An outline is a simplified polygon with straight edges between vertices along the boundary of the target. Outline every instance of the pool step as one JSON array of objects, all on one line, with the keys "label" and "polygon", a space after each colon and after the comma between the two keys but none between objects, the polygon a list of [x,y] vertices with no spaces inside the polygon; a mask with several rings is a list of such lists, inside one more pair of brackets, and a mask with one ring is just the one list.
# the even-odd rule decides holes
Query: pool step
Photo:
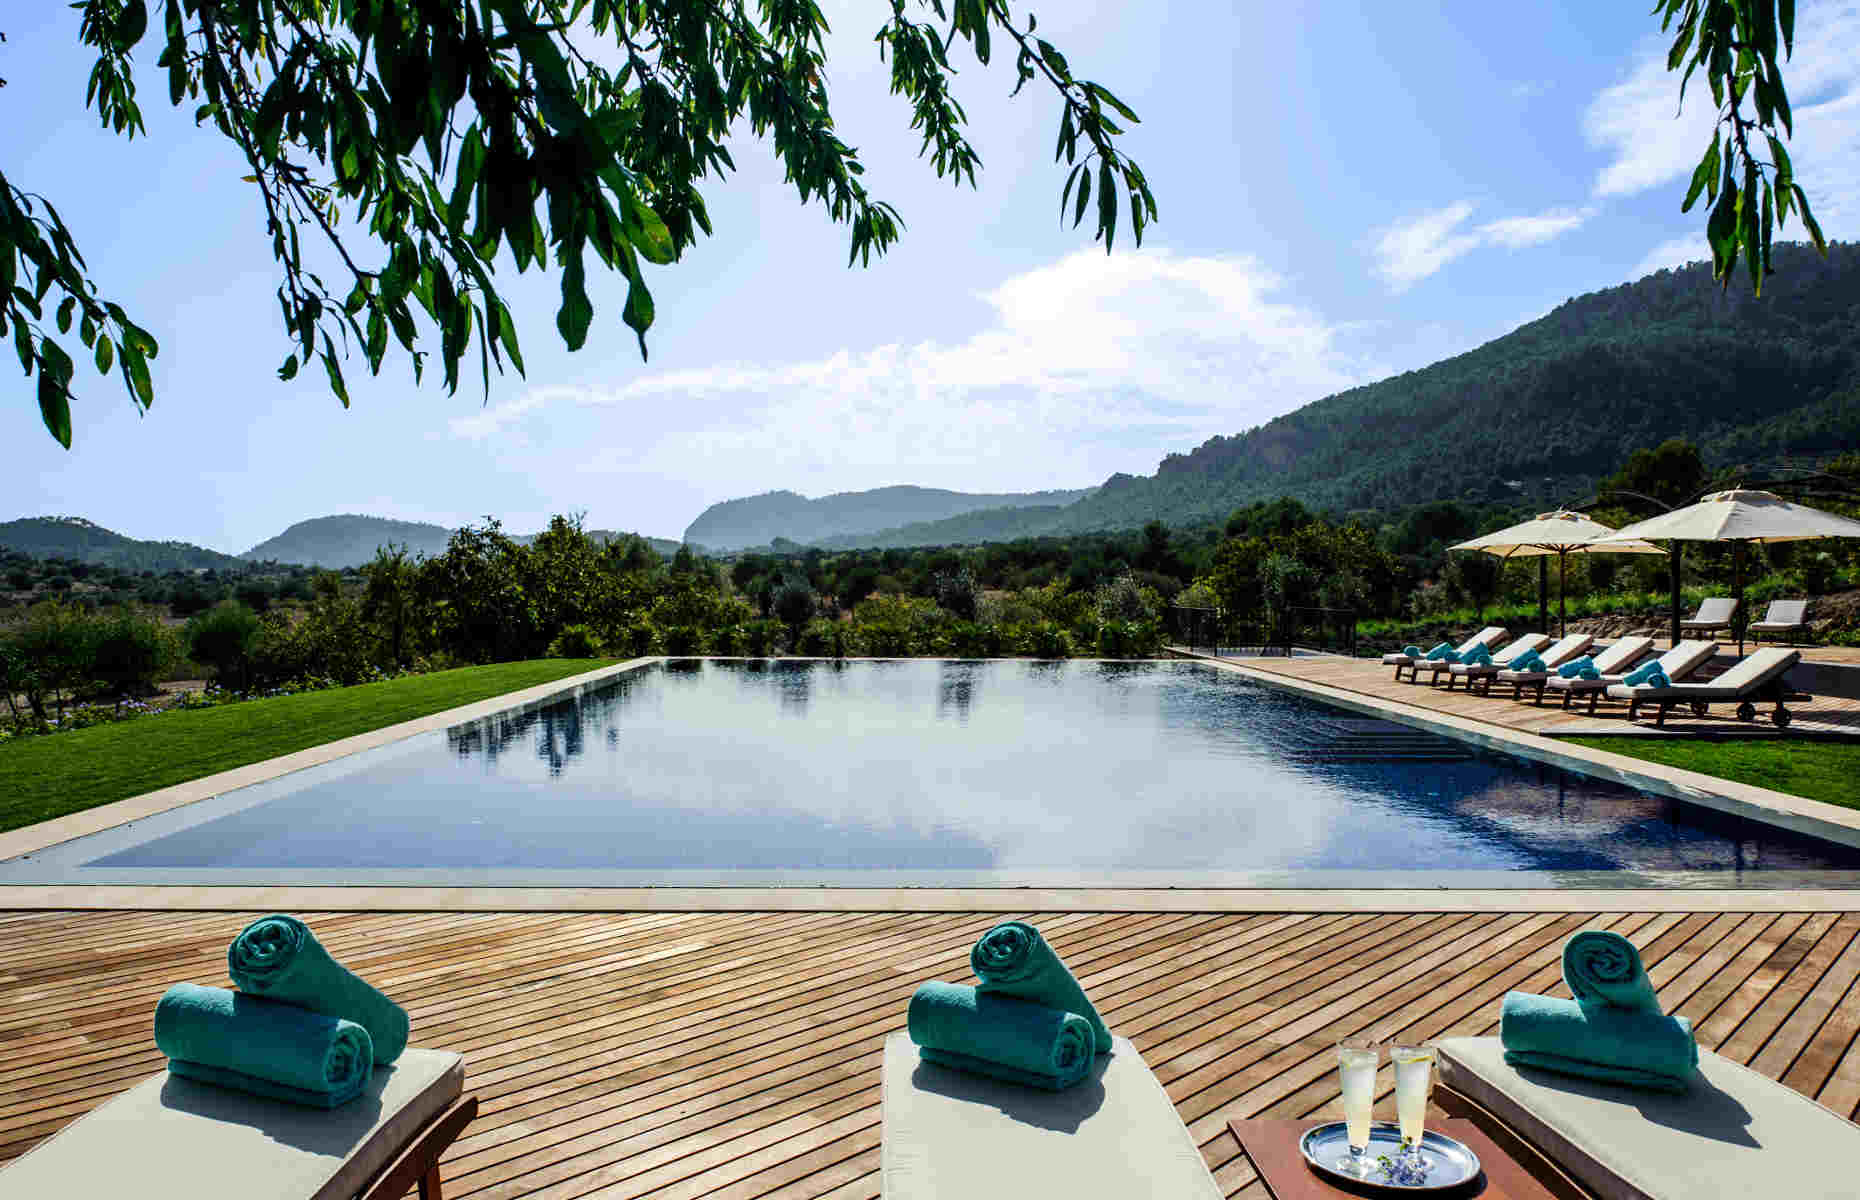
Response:
[{"label": "pool step", "polygon": [[1392,722],[1370,718],[1339,718],[1306,721],[1287,730],[1290,757],[1319,762],[1452,762],[1469,760],[1474,756],[1470,748],[1456,740]]}]

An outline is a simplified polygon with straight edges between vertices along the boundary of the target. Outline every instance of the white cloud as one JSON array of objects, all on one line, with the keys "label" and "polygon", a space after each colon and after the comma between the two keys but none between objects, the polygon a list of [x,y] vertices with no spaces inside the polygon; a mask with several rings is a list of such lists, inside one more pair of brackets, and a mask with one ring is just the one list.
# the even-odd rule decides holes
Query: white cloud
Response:
[{"label": "white cloud", "polygon": [[638,435],[598,451],[583,464],[587,473],[644,472],[671,461],[720,498],[777,486],[820,492],[906,482],[980,490],[1085,485],[1118,470],[1152,470],[1161,450],[1248,427],[1377,373],[1342,347],[1336,326],[1282,295],[1285,282],[1250,258],[1189,256],[1151,250],[1111,255],[1085,250],[1012,278],[980,296],[994,311],[986,327],[957,342],[922,341],[843,350],[823,359],[784,363],[726,363],[647,375],[610,390],[560,389],[526,394],[519,416],[570,396],[590,415],[620,408]]},{"label": "white cloud", "polygon": [[1663,269],[1680,267],[1692,262],[1711,259],[1711,253],[1701,232],[1668,240],[1652,248],[1630,272],[1630,279],[1636,279]]},{"label": "white cloud", "polygon": [[1488,246],[1518,249],[1536,245],[1578,228],[1593,215],[1594,209],[1553,209],[1537,215],[1503,218],[1468,228],[1464,227],[1475,208],[1471,201],[1462,201],[1383,230],[1375,244],[1376,273],[1396,291],[1401,291],[1475,249]]},{"label": "white cloud", "polygon": [[[1800,181],[1826,234],[1852,233],[1860,219],[1860,0],[1826,0],[1802,5],[1797,16],[1794,57],[1782,67],[1792,104],[1796,134],[1788,147]],[[1636,49],[1633,69],[1618,83],[1602,91],[1589,106],[1583,122],[1588,142],[1609,156],[1593,184],[1597,197],[1627,196],[1657,187],[1682,188],[1710,141],[1715,113],[1704,75],[1694,72],[1682,111],[1679,107],[1679,73],[1665,70],[1666,42],[1650,38]],[[1798,237],[1802,227],[1792,222],[1787,232]]]},{"label": "white cloud", "polygon": [[482,407],[479,411],[467,416],[449,419],[447,426],[453,436],[470,441],[482,441],[500,434],[507,429],[520,423],[524,416],[540,408],[548,401],[551,389],[531,389],[511,399]]}]

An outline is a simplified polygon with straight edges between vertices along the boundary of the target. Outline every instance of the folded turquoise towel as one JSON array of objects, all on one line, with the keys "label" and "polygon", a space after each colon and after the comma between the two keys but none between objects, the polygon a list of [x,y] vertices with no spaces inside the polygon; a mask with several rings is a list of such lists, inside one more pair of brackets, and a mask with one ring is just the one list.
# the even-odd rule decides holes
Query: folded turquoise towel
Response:
[{"label": "folded turquoise towel", "polygon": [[1697,1071],[1698,1052],[1689,1021],[1657,1012],[1514,992],[1507,994],[1502,1004],[1500,1035],[1507,1062],[1644,1089],[1678,1093],[1686,1090]]},{"label": "folded turquoise towel", "polygon": [[1034,926],[1015,920],[995,926],[976,942],[970,953],[971,968],[981,983],[977,990],[1004,994],[1084,1017],[1093,1029],[1097,1053],[1108,1052],[1112,1046],[1112,1035],[1071,972]]},{"label": "folded turquoise towel", "polygon": [[1597,677],[1592,656],[1584,655],[1558,668],[1557,673],[1564,678],[1592,678]]},{"label": "folded turquoise towel", "polygon": [[154,1021],[155,1044],[169,1059],[169,1070],[173,1075],[312,1107],[335,1108],[355,1098],[369,1082],[375,1056],[369,1035],[363,1026],[291,1005],[225,989],[178,983],[158,1000]]},{"label": "folded turquoise towel", "polygon": [[1461,656],[1461,662],[1470,665],[1490,665],[1493,660],[1489,648],[1481,645]]},{"label": "folded turquoise towel", "polygon": [[1418,658],[1423,657],[1424,653],[1418,645],[1411,644],[1403,646],[1402,653],[1408,657],[1413,658]]},{"label": "folded turquoise towel", "polygon": [[333,960],[305,923],[286,915],[272,914],[249,924],[228,947],[228,966],[233,982],[243,991],[358,1023],[370,1032],[376,1064],[394,1063],[406,1046],[410,1025],[408,1015],[401,1007]]},{"label": "folded turquoise towel", "polygon": [[1527,650],[1513,657],[1507,664],[1506,669],[1517,671],[1540,671],[1545,669],[1544,662],[1540,654],[1534,650]]},{"label": "folded turquoise towel", "polygon": [[1570,937],[1564,947],[1562,969],[1564,980],[1577,1000],[1586,1003],[1603,1003],[1617,1007],[1655,1013],[1663,1012],[1656,993],[1647,976],[1637,949],[1631,941],[1619,934],[1602,930],[1584,930]]},{"label": "folded turquoise towel", "polygon": [[1669,686],[1670,682],[1657,658],[1630,672],[1623,677],[1623,683],[1630,686],[1637,686],[1659,680],[1655,686]]},{"label": "folded turquoise towel", "polygon": [[1094,1062],[1094,1037],[1091,1024],[1083,1016],[967,985],[928,981],[917,989],[909,1004],[906,1028],[927,1062],[1019,1084],[1057,1091],[1082,1083]]},{"label": "folded turquoise towel", "polygon": [[1423,657],[1431,661],[1452,661],[1454,654],[1453,647],[1448,643],[1442,642],[1429,650]]},{"label": "folded turquoise towel", "polygon": [[1580,669],[1577,674],[1581,679],[1588,680],[1598,680],[1602,678],[1601,674],[1595,666],[1589,665]]}]

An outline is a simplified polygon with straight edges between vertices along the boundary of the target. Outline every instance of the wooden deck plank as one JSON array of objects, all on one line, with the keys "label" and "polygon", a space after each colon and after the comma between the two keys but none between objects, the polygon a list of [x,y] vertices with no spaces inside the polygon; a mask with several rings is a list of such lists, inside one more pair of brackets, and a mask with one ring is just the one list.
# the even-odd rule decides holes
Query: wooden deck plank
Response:
[{"label": "wooden deck plank", "polygon": [[[878,1196],[879,1048],[920,980],[965,977],[967,946],[1000,913],[816,913],[342,913],[308,917],[334,953],[408,1004],[418,1044],[463,1050],[483,1114],[446,1156],[447,1194],[459,1198],[873,1200]],[[1333,1111],[1337,1100],[1330,1046],[1344,1031],[1418,1038],[1492,1031],[1501,995],[1510,988],[1558,992],[1561,942],[1578,927],[1617,928],[1639,943],[1664,1004],[1695,1019],[1702,1040],[1850,1116],[1860,1104],[1860,916],[1825,913],[1488,912],[1048,913],[1031,915],[1067,957],[1114,1027],[1137,1043],[1192,1130],[1227,1197],[1266,1200],[1268,1195],[1224,1124],[1232,1114],[1310,1115]],[[161,1064],[146,1027],[155,996],[175,980],[224,981],[224,948],[246,913],[0,913],[0,1161],[10,1159]]]}]

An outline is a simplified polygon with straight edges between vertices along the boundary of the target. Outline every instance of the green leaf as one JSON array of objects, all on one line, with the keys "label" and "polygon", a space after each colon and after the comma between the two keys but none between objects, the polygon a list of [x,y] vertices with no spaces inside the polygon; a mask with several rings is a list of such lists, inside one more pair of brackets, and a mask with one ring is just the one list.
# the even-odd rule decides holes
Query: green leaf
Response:
[{"label": "green leaf", "polygon": [[641,280],[636,277],[630,281],[623,316],[624,323],[635,330],[642,358],[648,358],[645,334],[652,324],[655,316],[655,306],[649,291]]},{"label": "green leaf", "polygon": [[94,359],[97,370],[102,374],[107,374],[112,370],[114,359],[114,345],[110,337],[104,335],[97,339],[94,349]]},{"label": "green leaf", "polygon": [[1713,252],[1715,278],[1724,279],[1735,260],[1737,215],[1736,184],[1730,182],[1722,189],[1717,203],[1710,214],[1707,229],[1707,237]]},{"label": "green leaf", "polygon": [[498,339],[520,374],[526,374],[513,321],[507,307],[500,302],[492,301],[495,310]]},{"label": "green leaf", "polygon": [[1825,257],[1827,252],[1827,243],[1818,224],[1812,215],[1806,195],[1798,184],[1792,190],[1804,224],[1816,249]]},{"label": "green leaf", "polygon": [[557,316],[557,327],[569,351],[579,350],[584,343],[593,317],[593,309],[585,289],[585,279],[580,247],[575,247],[565,259],[561,284],[562,301]]},{"label": "green leaf", "polygon": [[676,254],[674,242],[668,227],[656,212],[642,201],[629,197],[631,217],[626,226],[627,239],[646,260],[656,265],[667,265],[674,261]]},{"label": "green leaf", "polygon": [[1095,83],[1087,83],[1086,87],[1094,95],[1132,123],[1141,123],[1140,119],[1137,114],[1106,89]]},{"label": "green leaf", "polygon": [[133,396],[144,410],[152,406],[152,385],[145,356],[138,348],[126,343],[121,356],[123,366],[128,374]]},{"label": "green leaf", "polygon": [[68,386],[72,371],[72,362],[59,346],[47,339],[41,339],[38,348],[38,399],[44,426],[64,448],[69,449],[72,441],[72,429],[69,406],[70,396]]},{"label": "green leaf", "polygon": [[1778,18],[1786,56],[1792,56],[1794,26],[1795,22],[1795,0],[1778,0],[1777,6]]},{"label": "green leaf", "polygon": [[144,0],[129,0],[116,22],[114,41],[115,48],[120,52],[127,52],[145,35],[148,24],[148,15]]},{"label": "green leaf", "polygon": [[325,350],[320,356],[324,365],[331,389],[339,399],[345,409],[350,407],[350,398],[340,368],[326,335],[325,340]]},{"label": "green leaf", "polygon": [[1111,251],[1117,217],[1116,195],[1111,174],[1109,160],[1104,160],[1100,166],[1098,183],[1099,199],[1099,231],[1104,236],[1107,253]]},{"label": "green leaf", "polygon": [[1074,228],[1082,221],[1082,215],[1086,208],[1092,185],[1092,176],[1086,164],[1081,164],[1081,168],[1074,215]]},{"label": "green leaf", "polygon": [[278,378],[282,381],[288,382],[295,378],[299,368],[298,357],[294,353],[288,356],[277,372]]},{"label": "green leaf", "polygon": [[1709,187],[1715,197],[1716,189],[1715,185],[1719,164],[1719,135],[1715,128],[1712,141],[1707,151],[1694,171],[1691,182],[1682,206],[1682,212],[1689,212],[1702,190]]},{"label": "green leaf", "polygon": [[68,296],[59,306],[56,312],[56,320],[58,328],[61,333],[68,333],[71,328],[73,316],[76,304],[76,297]]}]

